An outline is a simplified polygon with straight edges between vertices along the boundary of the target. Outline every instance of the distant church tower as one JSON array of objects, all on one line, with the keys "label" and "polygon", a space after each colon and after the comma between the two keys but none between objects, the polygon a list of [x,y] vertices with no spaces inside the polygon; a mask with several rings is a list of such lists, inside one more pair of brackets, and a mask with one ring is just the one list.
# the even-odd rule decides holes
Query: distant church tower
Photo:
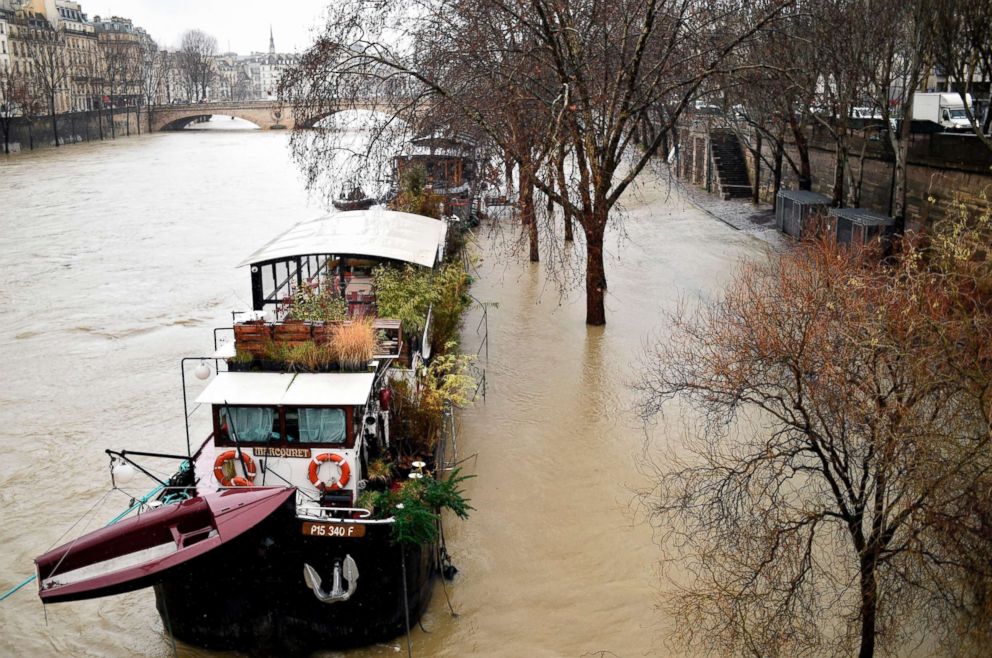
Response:
[{"label": "distant church tower", "polygon": [[269,54],[274,56],[275,52],[274,38],[272,28],[270,24],[270,33]]}]

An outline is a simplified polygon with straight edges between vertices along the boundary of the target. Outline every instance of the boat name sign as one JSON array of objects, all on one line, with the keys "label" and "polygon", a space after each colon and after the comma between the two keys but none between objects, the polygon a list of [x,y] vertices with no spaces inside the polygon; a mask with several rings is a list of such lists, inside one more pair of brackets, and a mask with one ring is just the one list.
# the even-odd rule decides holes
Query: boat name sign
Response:
[{"label": "boat name sign", "polygon": [[365,526],[361,524],[340,524],[326,523],[304,522],[302,528],[303,534],[307,536],[312,536],[334,538],[360,538],[365,536]]},{"label": "boat name sign", "polygon": [[309,448],[296,448],[272,446],[265,446],[261,447],[252,447],[254,457],[298,458],[311,458],[311,452]]}]

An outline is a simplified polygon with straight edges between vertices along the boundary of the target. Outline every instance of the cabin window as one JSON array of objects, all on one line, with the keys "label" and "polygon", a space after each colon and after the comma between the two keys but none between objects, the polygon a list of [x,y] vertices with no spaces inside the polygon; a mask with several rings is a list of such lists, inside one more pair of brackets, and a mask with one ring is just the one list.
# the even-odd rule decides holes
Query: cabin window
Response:
[{"label": "cabin window", "polygon": [[347,440],[347,426],[345,410],[338,408],[326,408],[301,407],[286,409],[286,424],[287,440],[311,444],[344,444]]},{"label": "cabin window", "polygon": [[222,406],[219,410],[219,428],[222,439],[239,442],[267,442],[280,439],[279,424],[279,417],[276,407],[252,407]]}]

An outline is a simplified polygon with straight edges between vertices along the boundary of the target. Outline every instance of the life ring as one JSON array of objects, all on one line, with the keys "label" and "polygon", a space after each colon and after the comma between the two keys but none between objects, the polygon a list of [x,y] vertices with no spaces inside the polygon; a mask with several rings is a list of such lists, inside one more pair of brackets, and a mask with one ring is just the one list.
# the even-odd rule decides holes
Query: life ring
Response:
[{"label": "life ring", "polygon": [[[342,489],[348,482],[350,478],[350,467],[348,463],[342,455],[334,453],[323,453],[314,457],[311,461],[309,467],[309,480],[319,491],[333,491]],[[340,470],[340,476],[337,481],[329,485],[323,481],[319,479],[318,471],[321,464],[327,461],[332,461],[338,463]]]},{"label": "life ring", "polygon": [[228,450],[218,455],[215,461],[213,473],[218,482],[223,486],[254,486],[254,481],[256,473],[256,466],[254,461],[251,456],[242,451],[241,458],[245,473],[244,477],[236,475],[230,478],[226,478],[223,467],[227,462],[238,459],[236,450]]}]

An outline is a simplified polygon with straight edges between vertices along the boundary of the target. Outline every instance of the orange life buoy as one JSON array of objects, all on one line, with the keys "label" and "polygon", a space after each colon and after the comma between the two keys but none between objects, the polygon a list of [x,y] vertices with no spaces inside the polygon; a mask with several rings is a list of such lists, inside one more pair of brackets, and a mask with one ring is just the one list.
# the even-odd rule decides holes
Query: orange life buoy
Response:
[{"label": "orange life buoy", "polygon": [[[348,482],[350,478],[350,467],[348,463],[342,455],[333,453],[323,453],[314,457],[311,461],[309,467],[309,480],[319,491],[333,491],[342,489]],[[320,465],[327,461],[332,461],[338,464],[340,468],[340,476],[337,481],[329,485],[319,478],[318,473]]]},{"label": "orange life buoy", "polygon": [[256,466],[254,461],[251,456],[242,451],[241,458],[245,473],[244,477],[235,475],[230,478],[226,477],[223,467],[228,461],[237,460],[237,452],[234,450],[228,450],[218,455],[215,460],[214,469],[214,476],[222,486],[254,486],[254,481],[256,473]]}]

